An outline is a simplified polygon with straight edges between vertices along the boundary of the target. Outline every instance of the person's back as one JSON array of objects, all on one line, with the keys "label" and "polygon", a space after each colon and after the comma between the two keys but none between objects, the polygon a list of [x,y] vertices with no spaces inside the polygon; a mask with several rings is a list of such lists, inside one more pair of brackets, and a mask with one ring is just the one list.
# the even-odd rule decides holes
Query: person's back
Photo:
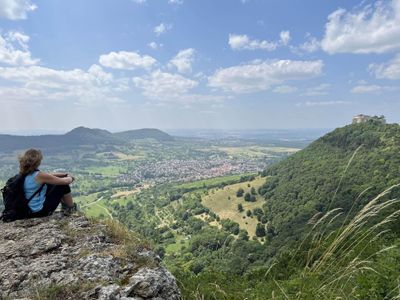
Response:
[{"label": "person's back", "polygon": [[42,172],[38,169],[41,163],[43,157],[41,151],[36,149],[28,149],[23,155],[19,157],[20,167],[20,174],[26,176],[23,187],[24,189],[25,198],[30,200],[28,204],[30,211],[29,217],[41,217],[51,215],[56,209],[61,202],[65,215],[77,210],[76,204],[73,201],[71,194],[71,190],[69,186],[74,180],[72,176],[62,173],[58,173],[50,174]]},{"label": "person's back", "polygon": [[26,199],[30,199],[33,195],[33,197],[28,204],[28,205],[32,211],[33,212],[37,212],[41,210],[46,198],[47,186],[45,183],[44,185],[40,192],[35,195],[34,195],[36,191],[37,191],[41,188],[41,184],[37,183],[36,177],[39,173],[39,170],[37,170],[32,173],[28,174],[25,179],[24,186],[24,191]]}]

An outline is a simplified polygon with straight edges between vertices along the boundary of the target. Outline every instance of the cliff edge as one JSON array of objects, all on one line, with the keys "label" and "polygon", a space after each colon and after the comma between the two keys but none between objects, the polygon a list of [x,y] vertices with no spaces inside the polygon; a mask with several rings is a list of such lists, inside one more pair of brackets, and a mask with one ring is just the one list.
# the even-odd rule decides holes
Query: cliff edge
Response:
[{"label": "cliff edge", "polygon": [[12,223],[0,224],[0,299],[101,299],[106,300],[117,299],[126,300],[161,299],[176,300],[180,299],[180,292],[175,279],[165,268],[161,266],[159,257],[152,252],[146,242],[130,233],[122,226],[114,222],[98,222],[90,220],[83,216],[63,217],[58,213],[50,217],[39,219],[20,220]]}]

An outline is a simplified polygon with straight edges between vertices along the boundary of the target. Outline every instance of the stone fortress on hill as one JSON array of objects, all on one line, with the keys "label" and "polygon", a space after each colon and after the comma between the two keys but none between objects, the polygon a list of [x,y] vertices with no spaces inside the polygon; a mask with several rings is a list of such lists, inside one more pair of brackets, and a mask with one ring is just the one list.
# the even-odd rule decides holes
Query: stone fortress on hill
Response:
[{"label": "stone fortress on hill", "polygon": [[386,124],[386,120],[384,116],[382,115],[378,117],[379,116],[371,116],[361,114],[354,116],[352,119],[352,123],[355,124],[365,123],[369,121],[373,121],[378,122],[384,124]]}]

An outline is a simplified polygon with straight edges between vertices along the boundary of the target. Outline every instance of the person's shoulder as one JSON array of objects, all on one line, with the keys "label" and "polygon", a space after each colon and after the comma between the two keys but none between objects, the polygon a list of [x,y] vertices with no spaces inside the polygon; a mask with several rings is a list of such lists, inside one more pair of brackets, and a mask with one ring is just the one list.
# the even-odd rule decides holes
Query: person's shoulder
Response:
[{"label": "person's shoulder", "polygon": [[43,179],[48,177],[49,175],[48,173],[40,171],[41,170],[36,170],[38,171],[35,171],[34,175],[35,179]]}]

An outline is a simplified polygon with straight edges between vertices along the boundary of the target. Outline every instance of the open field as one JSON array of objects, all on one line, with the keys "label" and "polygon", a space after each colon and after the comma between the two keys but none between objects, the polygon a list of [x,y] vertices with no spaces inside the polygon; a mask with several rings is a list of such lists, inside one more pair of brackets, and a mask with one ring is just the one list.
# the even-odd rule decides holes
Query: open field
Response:
[{"label": "open field", "polygon": [[142,190],[151,187],[151,185],[149,184],[145,184],[141,186],[133,189],[131,190],[127,190],[119,191],[115,193],[111,196],[111,199],[116,199],[129,196],[136,194]]},{"label": "open field", "polygon": [[85,196],[75,197],[75,199],[74,199],[78,204],[80,209],[86,214],[90,217],[100,217],[101,215],[105,216],[109,216],[109,211],[106,207],[107,204],[105,202],[104,197],[103,197],[99,195],[101,193],[95,193]]},{"label": "open field", "polygon": [[138,160],[144,158],[144,156],[142,155],[133,155],[127,154],[120,152],[112,152],[118,159],[123,160],[128,160],[126,161],[134,160]]},{"label": "open field", "polygon": [[187,183],[179,184],[175,186],[176,188],[187,189],[199,189],[207,186],[213,186],[231,181],[239,181],[242,176],[253,175],[251,174],[242,174],[240,175],[230,175],[218,177],[191,182]]},{"label": "open field", "polygon": [[[241,229],[244,229],[248,231],[250,237],[255,236],[255,230],[258,222],[256,217],[246,217],[246,210],[252,210],[256,208],[261,208],[264,202],[262,197],[256,194],[256,202],[246,202],[243,197],[237,198],[236,193],[239,188],[243,188],[245,192],[250,192],[251,187],[253,187],[257,190],[265,181],[265,178],[258,177],[254,180],[249,182],[245,182],[229,185],[221,189],[211,189],[208,194],[202,197],[202,204],[214,212],[222,219],[230,219],[238,223]],[[238,204],[242,204],[244,211],[239,213],[238,209]]]},{"label": "open field", "polygon": [[244,157],[251,157],[255,158],[260,157],[268,157],[273,156],[277,154],[284,153],[294,153],[301,150],[297,148],[279,147],[273,147],[251,146],[245,146],[243,147],[212,147],[215,149],[224,152],[230,156],[235,157],[235,156]]},{"label": "open field", "polygon": [[87,172],[95,174],[100,174],[104,176],[118,176],[123,173],[126,172],[126,168],[118,166],[119,165],[110,165],[108,166],[100,167],[96,167],[94,166],[86,169]]}]

